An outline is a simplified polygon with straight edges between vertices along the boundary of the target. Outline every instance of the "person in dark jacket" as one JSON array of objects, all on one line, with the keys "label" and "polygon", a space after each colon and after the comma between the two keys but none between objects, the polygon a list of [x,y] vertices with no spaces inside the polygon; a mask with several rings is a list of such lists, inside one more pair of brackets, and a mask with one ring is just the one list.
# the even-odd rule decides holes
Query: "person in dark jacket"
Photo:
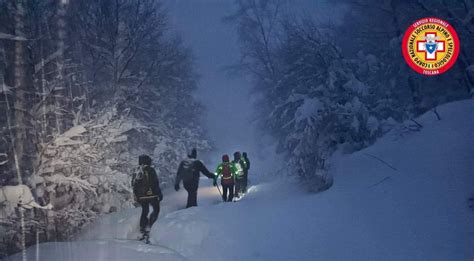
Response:
[{"label": "person in dark jacket", "polygon": [[247,192],[248,180],[248,174],[250,167],[250,162],[247,155],[247,152],[243,152],[242,155],[242,157],[245,162],[245,167],[243,171],[244,173],[242,184],[242,190],[245,194]]},{"label": "person in dark jacket", "polygon": [[242,196],[243,192],[242,190],[243,186],[244,170],[246,169],[246,165],[245,162],[241,156],[240,151],[239,153],[238,151],[234,153],[234,160],[231,162],[235,165],[237,172],[236,171],[235,182],[235,186],[234,197],[238,198]]},{"label": "person in dark jacket", "polygon": [[193,148],[187,159],[183,160],[179,165],[175,181],[175,189],[177,192],[180,188],[180,183],[182,179],[184,187],[188,194],[187,203],[186,208],[197,206],[197,192],[199,185],[199,178],[201,173],[210,179],[214,179],[214,186],[216,186],[217,175],[209,171],[205,166],[201,160],[197,160],[197,152],[195,148]]},{"label": "person in dark jacket", "polygon": [[[141,155],[139,158],[139,166],[137,171],[132,178],[132,184],[134,195],[136,200],[141,206],[142,210],[140,220],[140,230],[142,234],[141,240],[148,238],[149,231],[157,219],[160,211],[160,202],[163,198],[162,192],[159,186],[159,182],[157,174],[154,168],[151,165],[153,160],[147,155]],[[153,210],[150,216],[148,217],[150,204],[152,206]]]}]

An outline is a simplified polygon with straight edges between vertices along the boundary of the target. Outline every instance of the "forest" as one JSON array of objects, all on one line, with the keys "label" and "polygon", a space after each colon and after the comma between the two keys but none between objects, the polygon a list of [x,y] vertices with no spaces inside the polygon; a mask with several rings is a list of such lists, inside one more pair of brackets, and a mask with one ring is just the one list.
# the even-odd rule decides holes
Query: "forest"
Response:
[{"label": "forest", "polygon": [[[137,155],[148,154],[153,158],[163,188],[172,187],[178,163],[192,146],[206,153],[215,149],[202,117],[206,114],[206,106],[193,95],[202,86],[192,44],[184,41],[179,31],[174,29],[163,0],[0,0],[0,169],[0,187],[25,185],[30,188],[37,202],[42,205],[52,204],[53,210],[37,209],[22,211],[8,201],[0,202],[0,258],[22,250],[22,235],[28,247],[38,241],[45,242],[67,240],[103,214],[113,213],[133,206],[130,184],[130,174],[137,161]],[[400,136],[421,131],[425,127],[415,118],[430,111],[441,122],[444,116],[438,113],[437,108],[446,103],[472,98],[474,85],[474,4],[467,0],[387,0],[351,0],[323,1],[334,13],[321,13],[314,4],[302,12],[294,11],[294,2],[281,0],[234,0],[232,12],[222,14],[222,22],[237,34],[240,60],[228,66],[231,73],[251,78],[252,95],[256,98],[254,114],[259,133],[270,135],[276,146],[276,153],[285,159],[276,175],[296,177],[304,191],[319,192],[330,189],[334,182],[329,161],[335,152],[350,154],[370,146],[386,133],[395,129]],[[399,50],[405,29],[420,17],[443,17],[456,29],[462,46],[457,62],[449,71],[441,75],[429,77],[418,74],[407,66]],[[20,231],[22,214],[26,220],[24,236]]]},{"label": "forest", "polygon": [[[202,107],[190,95],[196,87],[198,78],[193,64],[191,51],[169,27],[161,4],[155,0],[139,1],[0,1],[1,33],[1,74],[2,85],[1,98],[0,185],[26,184],[34,190],[38,202],[45,204],[51,202],[55,208],[55,212],[27,211],[28,244],[39,234],[40,240],[59,240],[68,238],[84,224],[94,219],[98,214],[116,211],[131,205],[129,171],[140,153],[147,153],[160,162],[161,181],[166,185],[175,173],[177,162],[188,146],[197,146],[205,150],[209,145],[197,120]],[[19,215],[16,206],[7,205],[1,209],[2,250],[18,250],[21,237]]]}]

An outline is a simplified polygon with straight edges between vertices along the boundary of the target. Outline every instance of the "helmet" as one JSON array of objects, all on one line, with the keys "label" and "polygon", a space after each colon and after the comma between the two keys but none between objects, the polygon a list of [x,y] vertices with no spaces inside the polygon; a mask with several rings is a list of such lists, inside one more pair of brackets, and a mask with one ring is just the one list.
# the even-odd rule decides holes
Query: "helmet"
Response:
[{"label": "helmet", "polygon": [[229,162],[229,156],[226,154],[225,153],[222,157],[222,161],[225,162]]}]

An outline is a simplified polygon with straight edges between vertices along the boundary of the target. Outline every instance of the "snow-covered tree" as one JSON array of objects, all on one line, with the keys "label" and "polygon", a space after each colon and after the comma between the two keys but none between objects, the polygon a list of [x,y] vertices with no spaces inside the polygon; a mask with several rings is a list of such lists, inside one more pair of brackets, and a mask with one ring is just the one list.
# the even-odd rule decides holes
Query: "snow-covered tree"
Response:
[{"label": "snow-covered tree", "polygon": [[289,154],[291,169],[297,173],[314,191],[327,187],[327,183],[332,181],[325,174],[327,167],[326,160],[333,151],[340,147],[347,151],[351,151],[362,148],[372,141],[380,131],[376,118],[372,115],[365,103],[369,100],[371,88],[358,80],[351,70],[351,63],[344,58],[337,46],[324,36],[310,20],[302,21],[286,21],[282,27],[287,40],[283,42],[276,53],[279,60],[282,76],[272,91],[281,95],[277,98],[279,104],[266,120],[280,139],[280,150]]},{"label": "snow-covered tree", "polygon": [[[439,13],[440,17],[451,17],[468,42],[471,42],[472,16],[469,8],[471,4],[459,0],[459,5],[449,4],[445,1],[435,1],[434,6],[423,1],[375,1],[369,0],[339,1],[333,4],[335,11],[344,13],[342,20],[330,27],[316,17],[296,18],[281,2],[237,0],[238,11],[230,19],[237,26],[243,50],[242,67],[253,76],[256,92],[262,94],[258,104],[262,126],[273,134],[279,142],[278,150],[287,156],[291,173],[296,173],[313,190],[325,189],[332,180],[324,175],[327,166],[326,159],[337,149],[347,152],[361,149],[371,144],[378,136],[387,131],[399,122],[403,122],[448,101],[470,97],[471,82],[468,55],[464,55],[464,62],[439,77],[422,77],[408,67],[401,54],[401,39],[406,28],[422,14]],[[412,120],[414,128],[408,126],[408,130],[420,129],[421,125]]]},{"label": "snow-covered tree", "polygon": [[[362,58],[349,53],[356,49],[364,56],[370,55],[380,66],[379,73],[359,76],[365,80],[382,87],[377,87],[379,95],[388,103],[385,107],[392,107],[395,114],[391,116],[399,121],[419,115],[438,105],[467,97],[473,88],[468,68],[472,63],[473,58],[471,53],[464,51],[470,49],[474,38],[472,22],[472,4],[468,1],[405,1],[395,0],[385,1],[363,0],[340,1],[348,6],[348,11],[345,16],[344,21],[338,29],[341,48],[347,56],[356,59]],[[434,16],[448,21],[458,33],[463,47],[456,65],[444,74],[434,77],[421,76],[409,68],[401,54],[401,40],[406,29],[415,21],[420,18]]]},{"label": "snow-covered tree", "polygon": [[[0,186],[17,185],[20,180],[31,189],[37,201],[44,205],[51,202],[53,210],[24,210],[27,221],[26,244],[32,243],[39,231],[41,240],[66,239],[100,214],[112,212],[131,205],[130,175],[135,169],[139,155],[146,154],[152,156],[162,186],[167,186],[173,179],[178,163],[191,146],[205,150],[210,148],[199,125],[202,107],[192,96],[198,81],[191,52],[167,25],[167,16],[159,2],[150,0],[114,1],[0,0],[0,22],[0,80],[1,133],[0,146]],[[0,205],[0,230],[5,231],[0,238],[0,256],[16,251],[23,246],[13,246],[7,242],[16,241],[20,214],[15,203],[6,201]]]}]

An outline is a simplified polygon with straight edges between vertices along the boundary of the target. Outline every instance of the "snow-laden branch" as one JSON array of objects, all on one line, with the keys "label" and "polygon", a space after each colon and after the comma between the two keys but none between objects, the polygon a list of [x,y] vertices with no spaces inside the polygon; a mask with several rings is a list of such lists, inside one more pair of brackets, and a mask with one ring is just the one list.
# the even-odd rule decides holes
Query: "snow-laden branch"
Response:
[{"label": "snow-laden branch", "polygon": [[50,204],[45,205],[47,206],[42,206],[36,202],[33,196],[29,187],[25,185],[18,185],[16,186],[8,186],[0,187],[0,203],[2,204],[9,203],[15,206],[19,206],[28,209],[36,208],[43,209],[52,209],[53,206]]},{"label": "snow-laden branch", "polygon": [[45,180],[56,184],[63,185],[69,185],[73,187],[78,188],[81,192],[85,193],[86,192],[91,192],[96,196],[98,195],[97,194],[95,190],[95,186],[91,184],[87,181],[74,176],[68,177],[65,176],[60,174],[54,174],[54,175],[47,177],[45,177]]},{"label": "snow-laden branch", "polygon": [[61,54],[62,54],[60,50],[57,50],[57,51],[53,53],[47,57],[46,58],[46,59],[43,58],[40,63],[36,64],[34,67],[35,73],[38,73],[42,68],[53,60],[61,56]]},{"label": "snow-laden branch", "polygon": [[10,34],[5,33],[1,33],[0,31],[0,39],[5,40],[23,41],[27,41],[28,39],[24,37]]},{"label": "snow-laden branch", "polygon": [[0,94],[2,94],[9,95],[13,93],[13,91],[12,93],[13,87],[9,86],[4,83],[3,84],[2,88],[0,88]]},{"label": "snow-laden branch", "polygon": [[5,153],[0,153],[0,158],[4,158],[4,160],[0,161],[0,166],[6,164],[8,161],[8,155]]}]

